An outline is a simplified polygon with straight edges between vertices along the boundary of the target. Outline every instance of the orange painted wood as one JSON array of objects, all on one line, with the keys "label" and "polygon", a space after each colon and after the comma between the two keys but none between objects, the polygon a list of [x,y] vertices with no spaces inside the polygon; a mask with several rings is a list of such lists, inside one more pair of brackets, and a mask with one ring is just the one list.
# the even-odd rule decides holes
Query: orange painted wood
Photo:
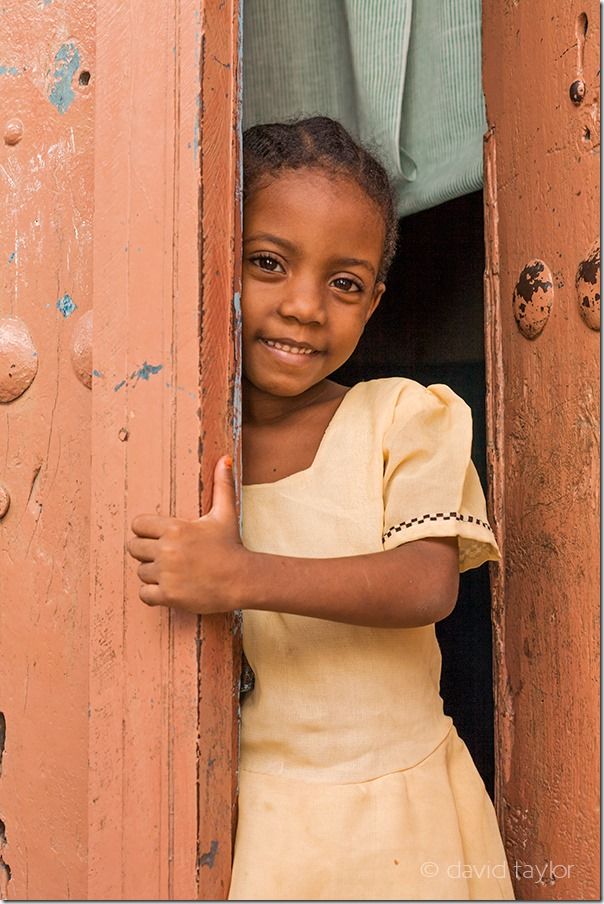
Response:
[{"label": "orange painted wood", "polygon": [[[493,566],[497,778],[496,801],[517,897],[527,900],[596,899],[599,895],[599,484],[598,480],[599,336],[583,319],[576,284],[577,271],[599,235],[599,4],[569,0],[523,4],[485,0],[483,7],[484,84],[489,130],[485,143],[485,205],[487,262],[485,277],[489,420],[489,465],[492,514],[504,554],[503,566]],[[553,306],[541,335],[526,339],[514,317],[513,294],[523,269],[533,260],[541,260],[552,273]],[[584,99],[573,103],[570,87],[579,80],[585,83]]]},{"label": "orange painted wood", "polygon": [[[86,316],[92,305],[93,128],[95,51],[94,40],[95,8],[89,3],[6,0],[1,11],[0,46],[0,396],[0,480],[11,501],[0,523],[0,712],[0,872],[0,899],[81,899],[86,898],[88,698],[87,664],[91,394],[87,382]],[[10,343],[6,323],[20,323],[26,331],[19,342]],[[12,398],[15,382],[24,392]]]},{"label": "orange painted wood", "polygon": [[238,10],[235,4],[98,0],[94,279],[95,330],[92,447],[92,538],[93,552],[90,654],[89,897],[102,899],[226,897],[230,875],[237,741],[239,627],[235,616],[202,619],[165,609],[149,609],[139,602],[136,569],[124,550],[132,517],[147,510],[192,519],[210,507],[210,475],[219,454],[232,450],[238,431],[238,360],[235,295],[239,290],[238,111]]},{"label": "orange painted wood", "polygon": [[[227,452],[233,453],[235,479],[239,485],[241,472],[241,352],[240,348],[241,232],[240,120],[241,116],[241,47],[242,13],[239,0],[222,0],[218,3],[205,0],[202,16],[200,155],[202,196],[201,203],[202,220],[201,243],[202,263],[201,334],[202,510],[207,511],[211,505],[211,483],[216,459]],[[237,815],[237,785],[239,742],[239,692],[242,650],[240,612],[231,617],[207,616],[201,620],[199,709],[200,751],[198,795],[199,829],[199,896],[205,899],[227,899]]]}]

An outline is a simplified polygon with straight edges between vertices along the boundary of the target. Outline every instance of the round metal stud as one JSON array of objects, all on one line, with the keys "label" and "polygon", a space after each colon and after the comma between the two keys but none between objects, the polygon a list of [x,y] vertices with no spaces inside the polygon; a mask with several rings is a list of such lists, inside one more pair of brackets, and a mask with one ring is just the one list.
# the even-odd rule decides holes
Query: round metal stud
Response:
[{"label": "round metal stud", "polygon": [[581,104],[585,96],[586,91],[586,87],[585,83],[582,79],[578,79],[571,84],[569,90],[569,95],[573,104],[577,105]]},{"label": "round metal stud", "polygon": [[80,318],[75,328],[72,339],[71,359],[74,370],[78,378],[87,388],[91,388],[92,382],[92,346],[93,312],[89,311]]},{"label": "round metal stud", "polygon": [[538,336],[544,328],[550,315],[554,297],[553,278],[550,269],[543,261],[536,259],[527,263],[520,275],[513,294],[513,305],[514,315],[520,332],[528,339],[532,339]]},{"label": "round metal stud", "polygon": [[580,314],[588,327],[596,331],[600,331],[600,247],[597,240],[592,246],[586,258],[579,265],[576,276],[576,290]]},{"label": "round metal stud", "polygon": [[0,484],[0,519],[4,518],[10,506],[10,495],[7,489],[4,485]]},{"label": "round metal stud", "polygon": [[36,375],[38,367],[38,361],[37,352],[25,323],[18,317],[10,316],[0,317],[0,402],[10,402],[17,398],[29,387]]},{"label": "round metal stud", "polygon": [[6,123],[4,131],[4,141],[6,145],[13,146],[20,142],[23,136],[24,127],[22,122],[18,119],[11,119]]}]

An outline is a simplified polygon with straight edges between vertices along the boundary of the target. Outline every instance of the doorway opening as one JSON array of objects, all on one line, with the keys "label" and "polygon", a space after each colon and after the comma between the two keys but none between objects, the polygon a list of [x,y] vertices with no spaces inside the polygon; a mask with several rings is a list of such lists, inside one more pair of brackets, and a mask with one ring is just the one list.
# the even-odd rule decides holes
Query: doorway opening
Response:
[{"label": "doorway opening", "polygon": [[[479,190],[399,220],[399,247],[387,280],[387,289],[353,356],[332,377],[347,386],[359,381],[391,376],[406,376],[425,385],[445,382],[471,406],[473,417],[472,456],[483,485],[486,489],[486,438],[483,276],[484,267],[483,196]],[[468,747],[489,794],[494,798],[494,721],[492,663],[491,603],[488,564],[461,574],[459,599],[452,614],[435,626],[442,654],[441,693],[446,714],[452,716],[458,732]]]}]

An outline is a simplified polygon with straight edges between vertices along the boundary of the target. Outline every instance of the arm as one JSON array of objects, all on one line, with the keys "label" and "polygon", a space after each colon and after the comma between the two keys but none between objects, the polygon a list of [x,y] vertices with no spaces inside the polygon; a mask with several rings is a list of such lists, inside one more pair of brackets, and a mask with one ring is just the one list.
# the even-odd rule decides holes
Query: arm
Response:
[{"label": "arm", "polygon": [[197,521],[190,522],[153,515],[140,516],[133,521],[133,529],[137,536],[128,545],[129,552],[142,563],[137,571],[144,583],[139,592],[140,598],[149,605],[168,605],[203,614],[231,611],[238,608],[269,610],[375,627],[416,627],[433,623],[447,616],[455,605],[458,589],[458,551],[456,538],[432,538],[413,541],[388,551],[355,556],[332,558],[301,558],[254,552],[244,548],[240,538],[231,470],[222,458],[215,471],[213,507],[209,513]]},{"label": "arm", "polygon": [[241,580],[236,582],[237,608],[278,611],[373,627],[416,627],[433,623],[448,616],[456,604],[459,582],[457,538],[417,540],[388,551],[340,558],[297,558],[246,551]]}]

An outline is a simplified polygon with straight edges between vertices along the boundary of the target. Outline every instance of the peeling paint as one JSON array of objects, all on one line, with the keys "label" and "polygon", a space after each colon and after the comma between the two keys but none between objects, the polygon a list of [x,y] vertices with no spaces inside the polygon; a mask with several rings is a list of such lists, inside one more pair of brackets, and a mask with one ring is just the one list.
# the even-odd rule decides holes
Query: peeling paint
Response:
[{"label": "peeling paint", "polygon": [[0,76],[8,75],[12,76],[16,76],[20,75],[21,71],[17,68],[13,66],[0,65]]},{"label": "peeling paint", "polygon": [[2,761],[5,747],[6,733],[6,721],[4,713],[0,712],[0,776],[2,773]]},{"label": "peeling paint", "polygon": [[550,270],[544,262],[539,260],[532,260],[523,268],[513,294],[513,306],[515,319],[522,334],[527,338],[532,339],[537,337],[543,330],[550,316],[554,297],[553,284],[553,278]]},{"label": "peeling paint", "polygon": [[74,43],[70,42],[62,45],[55,56],[54,84],[49,96],[51,102],[61,114],[65,113],[71,105],[75,97],[71,84],[74,75],[80,65],[80,58],[78,50]]},{"label": "peeling paint", "polygon": [[599,242],[596,241],[590,250],[586,259],[579,264],[575,282],[580,314],[587,326],[596,331],[600,329],[600,261],[600,251]]},{"label": "peeling paint", "polygon": [[154,365],[150,365],[145,361],[143,365],[139,370],[134,372],[131,375],[130,379],[136,377],[136,382],[140,379],[148,380],[150,375],[158,373],[163,367],[163,364]]},{"label": "peeling paint", "polygon": [[218,842],[215,840],[211,840],[210,851],[205,853],[201,854],[199,858],[199,867],[206,865],[211,869],[214,865],[216,853],[218,849]]},{"label": "peeling paint", "polygon": [[3,856],[7,841],[4,821],[0,818],[0,900],[4,900],[8,898],[7,887],[11,877],[11,871],[9,866],[4,860]]},{"label": "peeling paint", "polygon": [[65,319],[69,317],[77,309],[77,305],[74,302],[70,295],[66,293],[63,297],[56,302],[56,307],[61,313]]},{"label": "peeling paint", "polygon": [[134,381],[134,386],[141,379],[148,381],[150,376],[156,374],[163,369],[163,364],[152,365],[145,361],[141,367],[133,371],[128,378],[122,380],[114,386],[114,392],[116,392],[131,381]]}]

